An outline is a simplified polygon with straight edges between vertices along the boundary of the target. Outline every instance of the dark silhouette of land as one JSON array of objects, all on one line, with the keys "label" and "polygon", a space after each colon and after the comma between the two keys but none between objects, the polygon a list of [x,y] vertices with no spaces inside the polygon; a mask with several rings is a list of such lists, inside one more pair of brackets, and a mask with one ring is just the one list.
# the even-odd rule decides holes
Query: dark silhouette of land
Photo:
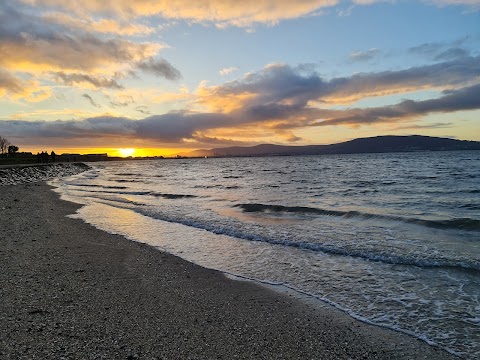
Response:
[{"label": "dark silhouette of land", "polygon": [[327,145],[289,146],[265,144],[249,147],[238,147],[216,148],[208,150],[204,149],[178,154],[185,157],[243,156],[292,155],[311,155],[334,154],[378,153],[399,152],[430,151],[480,150],[480,142],[476,141],[456,140],[454,139],[415,135],[411,136],[380,136],[368,138],[360,138],[345,142],[335,144]]}]

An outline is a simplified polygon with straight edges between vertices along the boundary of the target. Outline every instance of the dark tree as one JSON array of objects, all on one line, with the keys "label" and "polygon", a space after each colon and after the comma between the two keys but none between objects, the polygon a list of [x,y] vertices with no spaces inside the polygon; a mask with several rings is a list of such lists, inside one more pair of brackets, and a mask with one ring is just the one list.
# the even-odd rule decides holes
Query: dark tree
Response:
[{"label": "dark tree", "polygon": [[7,151],[10,144],[10,143],[7,139],[0,136],[0,152],[1,154],[5,154]]},{"label": "dark tree", "polygon": [[13,145],[9,145],[8,148],[8,154],[13,155],[17,152],[18,152],[19,148],[17,146]]}]

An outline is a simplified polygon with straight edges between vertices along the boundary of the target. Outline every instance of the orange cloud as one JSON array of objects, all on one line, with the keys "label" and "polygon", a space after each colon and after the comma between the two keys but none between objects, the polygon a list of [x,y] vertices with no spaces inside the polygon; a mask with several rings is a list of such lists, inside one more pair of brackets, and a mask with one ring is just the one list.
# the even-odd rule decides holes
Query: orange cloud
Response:
[{"label": "orange cloud", "polygon": [[59,12],[49,12],[42,16],[46,21],[63,25],[69,28],[72,28],[100,33],[131,36],[136,35],[147,35],[154,32],[154,28],[143,25],[109,19],[105,19],[95,20],[91,18],[81,18],[75,17]]},{"label": "orange cloud", "polygon": [[20,79],[8,72],[0,69],[0,98],[7,97],[12,100],[23,100],[29,102],[39,102],[49,98],[52,94],[52,90],[46,86],[40,86],[37,81]]},{"label": "orange cloud", "polygon": [[133,43],[122,39],[101,40],[90,36],[74,37],[57,34],[52,38],[40,38],[30,34],[22,33],[18,38],[0,41],[0,65],[16,71],[35,72],[56,71],[77,70],[93,72],[113,72],[118,71],[118,66],[123,62],[137,62],[155,55],[162,46],[158,44],[148,43]]},{"label": "orange cloud", "polygon": [[202,83],[197,90],[197,98],[196,103],[204,107],[208,111],[224,113],[228,113],[238,109],[242,108],[247,101],[256,97],[256,93],[247,92],[224,94],[226,93],[221,93],[222,87],[220,86],[215,86],[209,87]]},{"label": "orange cloud", "polygon": [[60,7],[75,13],[115,14],[127,18],[156,15],[169,19],[183,19],[202,22],[213,22],[218,24],[240,26],[249,26],[254,23],[274,24],[282,20],[297,18],[311,14],[322,8],[335,6],[340,0],[267,0],[263,1],[249,0],[240,1],[234,0],[199,0],[195,1],[181,0],[106,0],[102,1],[92,0],[83,0],[81,6],[69,0],[22,0],[32,5],[43,6],[41,5]]}]

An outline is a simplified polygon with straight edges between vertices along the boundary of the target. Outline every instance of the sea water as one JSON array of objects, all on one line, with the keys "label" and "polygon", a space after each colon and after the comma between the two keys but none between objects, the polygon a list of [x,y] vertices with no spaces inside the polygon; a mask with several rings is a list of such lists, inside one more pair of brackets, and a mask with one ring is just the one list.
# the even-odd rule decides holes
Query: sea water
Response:
[{"label": "sea water", "polygon": [[84,205],[74,216],[107,231],[124,235],[132,240],[144,242],[203,266],[241,277],[272,284],[279,284],[320,299],[363,321],[407,333],[466,358],[480,358],[480,151],[463,152],[431,152],[287,157],[175,159],[95,163],[90,171],[52,182],[64,198]]}]

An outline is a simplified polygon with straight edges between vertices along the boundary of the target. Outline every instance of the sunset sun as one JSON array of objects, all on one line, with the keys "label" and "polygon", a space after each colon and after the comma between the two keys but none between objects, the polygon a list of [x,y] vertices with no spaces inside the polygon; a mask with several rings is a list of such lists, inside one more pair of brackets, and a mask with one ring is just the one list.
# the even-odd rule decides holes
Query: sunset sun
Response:
[{"label": "sunset sun", "polygon": [[135,152],[135,149],[133,148],[120,148],[122,149],[118,149],[120,156],[125,157],[133,156]]}]

